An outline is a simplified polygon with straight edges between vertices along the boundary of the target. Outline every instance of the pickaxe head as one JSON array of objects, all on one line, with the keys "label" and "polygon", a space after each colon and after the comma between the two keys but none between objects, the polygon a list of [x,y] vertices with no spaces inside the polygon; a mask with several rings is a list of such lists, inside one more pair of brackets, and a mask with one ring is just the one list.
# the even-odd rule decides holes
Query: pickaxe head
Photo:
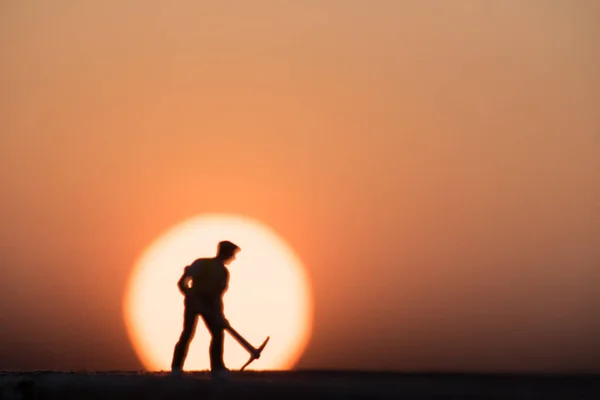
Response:
[{"label": "pickaxe head", "polygon": [[255,360],[260,358],[261,353],[263,349],[264,349],[270,338],[271,337],[267,337],[263,343],[257,348],[250,351],[250,357],[248,361],[242,366],[241,371],[242,371],[251,363]]}]

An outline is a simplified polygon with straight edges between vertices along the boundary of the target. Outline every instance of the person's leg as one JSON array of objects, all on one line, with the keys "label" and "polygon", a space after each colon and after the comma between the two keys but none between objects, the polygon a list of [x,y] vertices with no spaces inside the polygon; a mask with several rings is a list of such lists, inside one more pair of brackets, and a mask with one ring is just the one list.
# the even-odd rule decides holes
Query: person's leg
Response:
[{"label": "person's leg", "polygon": [[197,323],[197,315],[191,308],[186,306],[184,312],[184,316],[183,329],[178,342],[177,343],[174,350],[173,358],[171,367],[173,371],[180,371],[183,367],[186,358],[190,343],[195,334]]},{"label": "person's leg", "polygon": [[223,358],[224,348],[224,329],[222,321],[223,317],[221,311],[216,308],[213,313],[203,313],[202,316],[207,327],[211,335],[211,340],[209,350],[211,370],[213,371],[226,369]]},{"label": "person's leg", "polygon": [[226,369],[224,362],[224,332],[222,326],[218,325],[211,328],[210,359],[211,357],[211,370],[215,370]]}]

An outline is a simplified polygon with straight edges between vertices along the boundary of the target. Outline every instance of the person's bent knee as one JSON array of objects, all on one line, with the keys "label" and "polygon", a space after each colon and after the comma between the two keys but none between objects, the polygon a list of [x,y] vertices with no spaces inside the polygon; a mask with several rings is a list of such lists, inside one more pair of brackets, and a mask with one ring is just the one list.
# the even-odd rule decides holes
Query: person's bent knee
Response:
[{"label": "person's bent knee", "polygon": [[216,337],[222,337],[224,334],[224,330],[222,327],[218,326],[214,327],[213,326],[210,330],[211,336]]}]

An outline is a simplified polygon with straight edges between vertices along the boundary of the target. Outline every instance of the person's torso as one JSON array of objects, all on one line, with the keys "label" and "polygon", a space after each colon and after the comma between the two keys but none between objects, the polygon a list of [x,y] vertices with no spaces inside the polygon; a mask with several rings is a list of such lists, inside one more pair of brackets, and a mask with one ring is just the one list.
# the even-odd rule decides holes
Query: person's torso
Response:
[{"label": "person's torso", "polygon": [[188,268],[188,273],[192,280],[191,289],[193,294],[200,298],[211,300],[221,298],[225,287],[227,286],[228,272],[224,265],[220,261],[215,258],[201,258],[194,261]]}]

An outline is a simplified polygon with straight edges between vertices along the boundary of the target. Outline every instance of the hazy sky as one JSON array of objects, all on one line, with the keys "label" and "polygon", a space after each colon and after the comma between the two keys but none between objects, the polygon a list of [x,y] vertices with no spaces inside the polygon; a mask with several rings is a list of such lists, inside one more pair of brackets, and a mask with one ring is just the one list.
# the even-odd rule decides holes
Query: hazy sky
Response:
[{"label": "hazy sky", "polygon": [[435,0],[171,1],[1,1],[0,6],[0,275],[0,369],[141,369],[126,334],[121,310],[126,282],[136,258],[154,238],[183,219],[205,212],[230,212],[254,217],[275,228],[302,257],[312,280],[316,305],[313,338],[297,367],[416,370],[600,370],[600,3],[594,0]]}]

